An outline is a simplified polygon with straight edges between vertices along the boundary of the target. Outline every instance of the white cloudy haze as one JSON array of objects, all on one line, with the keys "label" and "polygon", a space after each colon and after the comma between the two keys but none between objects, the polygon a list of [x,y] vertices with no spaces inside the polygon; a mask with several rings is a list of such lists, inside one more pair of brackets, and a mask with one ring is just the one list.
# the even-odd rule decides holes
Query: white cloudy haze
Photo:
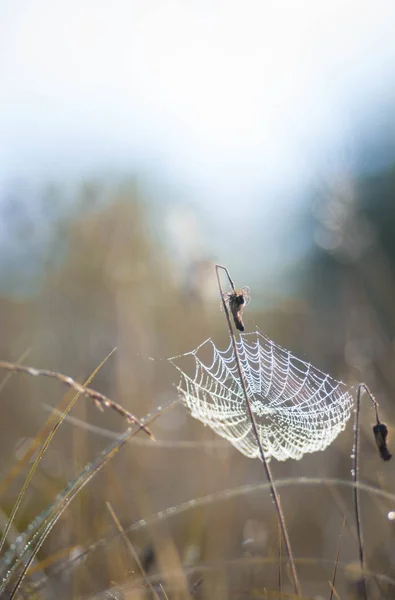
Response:
[{"label": "white cloudy haze", "polygon": [[140,168],[151,177],[175,186],[187,200],[199,201],[208,210],[219,213],[231,200],[267,215],[269,224],[304,183],[336,148],[352,144],[356,134],[366,135],[375,119],[394,98],[395,68],[395,4],[393,0],[268,1],[264,0],[112,0],[0,0],[0,185],[14,178],[37,181],[70,175],[135,171]]}]

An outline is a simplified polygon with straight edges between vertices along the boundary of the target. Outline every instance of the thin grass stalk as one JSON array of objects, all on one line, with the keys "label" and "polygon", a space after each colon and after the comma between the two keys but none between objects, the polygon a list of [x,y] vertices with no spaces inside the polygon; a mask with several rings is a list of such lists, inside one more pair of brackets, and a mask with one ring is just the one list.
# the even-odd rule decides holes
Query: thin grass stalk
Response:
[{"label": "thin grass stalk", "polygon": [[332,580],[330,583],[330,595],[329,600],[333,600],[333,594],[336,593],[335,586],[337,571],[340,555],[341,546],[343,538],[343,534],[346,521],[346,517],[343,517],[343,519],[339,537],[338,545]]},{"label": "thin grass stalk", "polygon": [[329,581],[331,592],[333,598],[333,594],[335,595],[335,599],[337,600],[341,600],[339,595],[333,585],[331,581]]},{"label": "thin grass stalk", "polygon": [[121,536],[124,542],[126,547],[132,558],[137,565],[144,580],[146,584],[147,588],[149,588],[153,596],[156,600],[160,600],[160,599],[150,580],[147,577],[146,573],[137,553],[134,548],[132,544],[128,538],[110,502],[107,501],[106,504],[117,530]]},{"label": "thin grass stalk", "polygon": [[[0,394],[1,394],[4,388],[12,376],[13,374],[10,372],[8,372],[3,379],[0,384]],[[18,363],[22,363],[27,357],[31,352],[31,348],[29,348],[23,353],[21,354],[17,360]]]},{"label": "thin grass stalk", "polygon": [[363,592],[365,600],[367,600],[367,596],[366,581],[364,573],[364,556],[363,537],[360,516],[360,506],[359,491],[356,485],[359,477],[359,452],[360,448],[359,429],[360,403],[362,386],[358,386],[357,395],[357,403],[354,430],[354,438],[353,469],[352,473],[353,481],[355,485],[353,490],[355,519],[356,523],[359,554],[359,560],[361,569]]},{"label": "thin grass stalk", "polygon": [[279,596],[280,600],[282,599],[282,534],[281,530],[280,523],[278,523],[278,554],[279,558],[278,571]]},{"label": "thin grass stalk", "polygon": [[362,578],[362,588],[365,600],[367,600],[367,595],[366,580],[364,572],[364,552],[363,535],[360,514],[360,501],[358,485],[360,464],[359,458],[360,450],[360,433],[359,435],[360,426],[359,422],[360,414],[361,392],[365,391],[373,403],[376,413],[376,419],[377,423],[380,423],[378,413],[378,406],[377,402],[367,386],[362,383],[358,385],[357,394],[357,402],[354,429],[353,469],[352,474],[354,486],[353,494],[354,498],[354,507],[358,544],[359,556]]},{"label": "thin grass stalk", "polygon": [[[40,536],[22,570],[12,590],[9,600],[14,599],[34,559],[49,533],[71,502],[81,490],[126,443],[132,437],[145,427],[143,423],[139,421],[140,424],[134,429],[130,428],[125,433],[121,435],[118,441],[110,445],[107,449],[100,453],[98,458],[83,469],[78,477],[58,496],[58,500],[49,509],[49,514],[46,510],[44,520],[39,531],[34,534]],[[18,558],[17,562],[9,572],[7,579],[0,587],[0,593],[3,592],[13,573],[20,563],[27,551],[31,549],[28,543]],[[167,407],[163,407],[144,421],[150,423],[163,413]]]},{"label": "thin grass stalk", "polygon": [[[114,445],[108,453],[102,458],[94,462],[92,466],[87,473],[83,470],[81,474],[77,479],[71,489],[67,489],[67,492],[64,496],[62,493],[60,500],[55,506],[39,531],[39,538],[35,546],[25,564],[12,590],[9,600],[13,600],[21,585],[34,559],[48,535],[54,526],[71,502],[81,490],[115,454],[126,442],[129,438],[138,431],[130,429],[122,437],[121,441]],[[15,568],[19,565],[24,554],[23,552],[16,563]]]},{"label": "thin grass stalk", "polygon": [[[226,569],[232,569],[233,572],[243,567],[246,568],[259,565],[262,566],[272,565],[278,559],[274,556],[270,557],[245,557],[241,559],[222,561],[214,561],[204,564],[200,563],[198,566],[185,568],[185,575],[190,579],[201,574],[206,577],[211,573],[217,573]],[[238,587],[232,590],[230,596],[240,598],[257,599],[279,600],[279,593],[277,589],[266,588],[263,586],[251,590],[251,586],[246,588]],[[320,558],[301,558],[296,560],[298,565],[313,566],[322,569],[327,569],[334,562]],[[291,592],[283,592],[282,600],[317,600],[318,596],[304,595],[301,597]],[[125,587],[125,591],[139,589],[143,584],[143,580],[140,579],[133,582],[133,586]],[[339,563],[339,568],[342,572],[350,574],[350,567],[349,563]],[[155,585],[159,585],[161,574],[156,574],[150,575],[151,582]],[[169,580],[174,579],[177,585],[177,571],[171,571],[167,573]],[[381,580],[389,582],[387,577],[380,575]],[[334,589],[334,598],[340,599],[337,593]],[[169,596],[172,598],[171,594],[172,588],[169,584]],[[345,600],[345,596],[341,595],[342,600]],[[283,560],[288,560],[285,556]]]},{"label": "thin grass stalk", "polygon": [[[203,496],[190,499],[176,505],[172,505],[160,511],[147,516],[124,528],[126,534],[133,534],[167,519],[171,519],[189,511],[219,502],[223,502],[252,493],[270,491],[270,483],[260,483],[252,485],[246,485],[235,488],[230,488]],[[297,477],[276,480],[276,488],[286,488],[296,486],[337,486],[353,489],[354,485],[352,481],[340,479]],[[119,537],[119,533],[113,533],[94,542],[84,549],[66,564],[62,563],[59,567],[53,566],[53,574],[71,570],[81,561],[100,548],[104,548],[111,542]],[[358,486],[360,490],[384,499],[390,503],[395,503],[395,494],[360,482]],[[326,564],[330,561],[324,560],[312,562],[313,559],[295,559],[296,564]],[[375,576],[395,587],[395,580],[376,572]],[[346,568],[346,564],[338,562],[342,569]],[[270,564],[279,558],[271,557]],[[282,561],[286,560],[282,556]]]},{"label": "thin grass stalk", "polygon": [[[61,415],[57,420],[42,446],[26,478],[19,494],[13,508],[7,524],[4,529],[2,537],[0,541],[0,553],[1,553],[10,528],[14,520],[17,511],[22,501],[31,480],[36,470],[52,440],[56,432],[82,393],[78,391]],[[85,382],[84,387],[88,385],[105,363],[112,355],[115,351],[115,347],[104,359]]]},{"label": "thin grass stalk", "polygon": [[218,285],[231,339],[233,349],[240,381],[253,431],[256,438],[260,455],[270,487],[270,491],[276,510],[286,551],[289,561],[293,583],[296,595],[301,596],[301,589],[297,573],[285,519],[282,509],[279,494],[277,493],[270,467],[262,446],[254,414],[252,410],[250,400],[248,396],[246,384],[243,372],[232,325],[219,274],[219,269],[224,270],[227,276],[233,291],[236,292],[234,284],[227,269],[220,265],[215,265]]},{"label": "thin grass stalk", "polygon": [[[222,571],[227,568],[231,568],[233,572],[240,567],[249,567],[259,565],[264,566],[273,565],[278,558],[274,556],[268,557],[259,556],[253,557],[250,556],[237,559],[222,561],[213,561],[209,563],[201,563],[194,567],[185,567],[184,572],[188,578],[202,574],[207,574]],[[333,561],[315,557],[304,557],[295,559],[298,565],[311,566],[327,569],[333,564]],[[254,588],[253,593],[250,588],[243,592],[239,589],[235,590],[233,596],[251,599],[261,598],[264,595],[262,591]],[[310,596],[304,596],[302,597],[291,592],[283,592],[283,600],[302,600],[315,600]],[[394,585],[395,581],[386,575],[367,571],[367,574],[374,576],[390,585]],[[338,567],[345,574],[350,574],[350,563],[339,562]],[[148,576],[153,584],[157,584],[161,581],[162,573],[156,573]],[[266,592],[269,598],[274,598],[278,599],[278,590],[271,590],[267,589]],[[175,570],[167,572],[168,580],[172,578],[177,579],[179,572]],[[142,579],[133,582],[133,589],[144,583]],[[284,556],[284,561],[288,559]]]},{"label": "thin grass stalk", "polygon": [[366,384],[360,383],[357,389],[357,403],[354,430],[353,467],[352,473],[354,488],[354,506],[359,552],[359,559],[362,575],[362,587],[365,600],[367,600],[367,591],[365,574],[363,534],[360,513],[359,482],[359,471],[360,437],[359,424],[361,396],[363,390],[370,399],[374,406],[376,419],[376,424],[373,428],[375,439],[381,458],[386,461],[390,460],[392,456],[388,450],[386,442],[387,433],[388,433],[386,426],[380,421],[378,409],[378,403]]}]

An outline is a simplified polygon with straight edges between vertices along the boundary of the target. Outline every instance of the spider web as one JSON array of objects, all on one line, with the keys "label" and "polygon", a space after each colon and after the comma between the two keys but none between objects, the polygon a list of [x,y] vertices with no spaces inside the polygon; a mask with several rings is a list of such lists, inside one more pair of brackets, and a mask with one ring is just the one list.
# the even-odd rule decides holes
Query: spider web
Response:
[{"label": "spider web", "polygon": [[[349,387],[300,359],[257,331],[253,333],[241,334],[236,343],[246,384],[247,392],[255,418],[261,442],[266,458],[274,457],[281,462],[289,458],[301,459],[304,454],[325,450],[345,427],[350,416],[353,402]],[[181,399],[191,412],[192,416],[206,425],[248,457],[259,457],[259,450],[245,401],[231,342],[225,351],[219,351],[209,338],[194,351],[169,359],[181,373],[182,378],[178,388]],[[188,359],[194,363],[195,371],[194,376],[188,375],[180,365]]]}]

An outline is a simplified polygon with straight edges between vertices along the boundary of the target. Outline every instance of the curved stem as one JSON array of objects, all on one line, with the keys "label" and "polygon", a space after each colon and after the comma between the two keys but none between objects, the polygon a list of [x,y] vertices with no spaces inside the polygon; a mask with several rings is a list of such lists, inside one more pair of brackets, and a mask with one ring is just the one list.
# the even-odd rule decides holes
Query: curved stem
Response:
[{"label": "curved stem", "polygon": [[259,436],[258,428],[248,395],[245,379],[241,364],[234,333],[232,326],[228,308],[224,298],[224,293],[220,279],[219,273],[219,269],[225,271],[233,291],[235,291],[235,286],[226,267],[219,265],[215,265],[218,285],[231,339],[233,349],[238,372],[242,389],[253,431],[256,438],[261,460],[263,464],[266,476],[268,480],[271,494],[276,510],[286,551],[289,559],[294,587],[296,595],[301,596],[301,588],[297,574],[289,537],[279,495],[276,490],[269,463],[265,455]]},{"label": "curved stem", "polygon": [[[376,417],[376,425],[374,431],[376,438],[376,443],[378,443],[376,432],[377,428],[382,428],[386,429],[385,425],[380,422],[378,410],[378,404],[376,400],[365,383],[359,383],[357,391],[357,401],[354,431],[354,438],[353,469],[352,473],[354,486],[353,487],[355,517],[359,549],[359,558],[362,575],[362,583],[365,600],[367,600],[367,594],[366,581],[364,573],[364,556],[363,535],[360,514],[360,503],[358,482],[359,478],[359,456],[360,446],[359,425],[360,407],[362,390],[366,393],[374,405]],[[384,460],[389,460],[391,456],[388,451],[385,444],[385,436],[384,438],[384,448],[387,454],[385,456],[379,445],[380,454]]]}]

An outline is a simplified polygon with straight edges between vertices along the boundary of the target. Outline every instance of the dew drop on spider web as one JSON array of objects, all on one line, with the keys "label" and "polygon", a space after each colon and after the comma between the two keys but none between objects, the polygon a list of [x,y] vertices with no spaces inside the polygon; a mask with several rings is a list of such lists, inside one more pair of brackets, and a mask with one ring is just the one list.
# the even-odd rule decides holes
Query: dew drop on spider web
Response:
[{"label": "dew drop on spider web", "polygon": [[[300,459],[304,454],[325,450],[345,427],[353,407],[353,400],[348,386],[300,359],[257,331],[240,335],[236,343],[247,392],[256,422],[260,440],[266,457],[283,461],[289,458]],[[170,359],[182,375],[178,390],[182,401],[188,408],[193,416],[228,441],[246,456],[258,457],[260,453],[247,408],[235,358],[232,343],[223,351],[218,350],[211,338],[192,352]]]}]

